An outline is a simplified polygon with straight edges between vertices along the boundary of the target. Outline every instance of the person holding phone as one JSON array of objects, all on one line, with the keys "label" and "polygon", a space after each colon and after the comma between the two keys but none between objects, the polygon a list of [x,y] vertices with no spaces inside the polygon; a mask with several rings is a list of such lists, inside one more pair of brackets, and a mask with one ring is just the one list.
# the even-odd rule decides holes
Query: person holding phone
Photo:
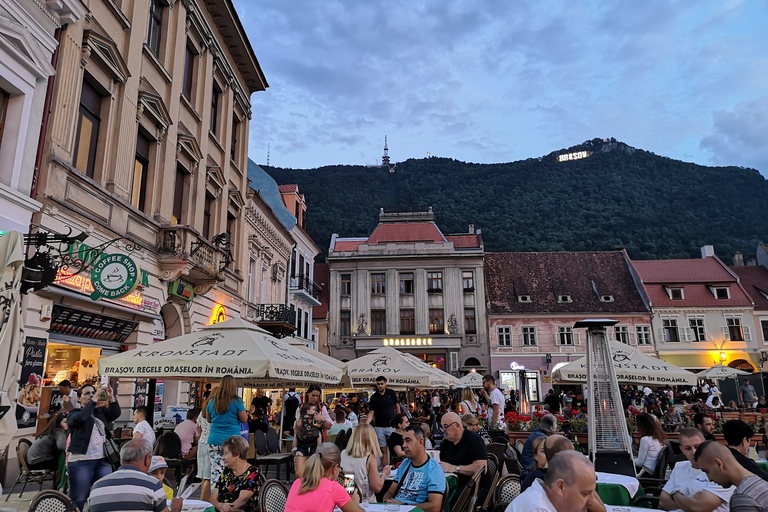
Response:
[{"label": "person holding phone", "polygon": [[[78,395],[81,408],[68,412],[67,423],[70,434],[67,469],[69,474],[70,496],[77,507],[82,511],[93,483],[112,472],[113,468],[110,462],[105,457],[103,444],[106,436],[112,437],[108,425],[119,418],[121,410],[115,398],[111,386],[101,386],[97,389],[91,385],[86,385],[79,388]],[[103,394],[107,401],[99,401]]]},{"label": "person holding phone", "polygon": [[346,472],[354,472],[357,485],[365,499],[382,491],[386,479],[392,470],[392,466],[385,466],[380,474],[378,470],[378,464],[381,458],[381,451],[374,427],[367,423],[360,423],[352,432],[345,450],[341,452],[341,465]]},{"label": "person holding phone", "polygon": [[310,510],[317,512],[332,512],[337,505],[344,512],[365,512],[359,505],[361,497],[357,489],[350,495],[345,488],[337,481],[340,471],[341,454],[338,447],[332,443],[322,443],[314,454],[308,458],[299,479],[295,480],[291,487],[285,507],[285,512],[305,512]]}]

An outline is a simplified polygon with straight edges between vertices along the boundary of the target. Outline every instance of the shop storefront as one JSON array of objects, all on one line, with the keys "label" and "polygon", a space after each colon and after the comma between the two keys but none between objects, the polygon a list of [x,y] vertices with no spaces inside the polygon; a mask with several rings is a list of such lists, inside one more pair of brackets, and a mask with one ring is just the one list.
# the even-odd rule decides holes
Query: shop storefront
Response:
[{"label": "shop storefront", "polygon": [[707,369],[717,364],[722,364],[737,369],[751,373],[760,371],[761,365],[760,353],[749,353],[744,351],[730,350],[722,351],[714,350],[710,350],[684,353],[679,352],[672,353],[660,351],[659,358],[678,367],[695,372],[701,370]]},{"label": "shop storefront", "polygon": [[525,371],[524,376],[529,402],[541,402],[546,394],[553,386],[551,375],[552,371],[559,365],[564,365],[571,361],[579,359],[584,354],[564,354],[554,353],[550,355],[550,362],[547,363],[547,354],[522,355],[491,354],[492,372],[498,379],[501,386],[506,389],[515,390],[521,389],[521,371]]},{"label": "shop storefront", "polygon": [[[355,344],[359,357],[370,351],[383,347],[392,347],[415,356],[430,365],[438,369],[449,373],[458,370],[459,352],[461,348],[461,338],[442,337],[427,337],[423,338],[417,337],[379,338],[371,337],[359,337],[355,339]],[[449,362],[453,356],[453,365]]]}]

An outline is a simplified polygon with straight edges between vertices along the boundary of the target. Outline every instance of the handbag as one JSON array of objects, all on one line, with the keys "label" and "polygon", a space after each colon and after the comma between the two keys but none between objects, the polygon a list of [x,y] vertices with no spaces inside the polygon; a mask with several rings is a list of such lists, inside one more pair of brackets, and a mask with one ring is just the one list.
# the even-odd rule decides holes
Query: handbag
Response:
[{"label": "handbag", "polygon": [[[100,433],[104,437],[103,447],[104,457],[108,462],[114,466],[120,466],[120,454],[117,445],[112,438],[107,436],[105,433],[101,423],[98,421],[97,426]],[[93,420],[97,421],[96,419]]]}]

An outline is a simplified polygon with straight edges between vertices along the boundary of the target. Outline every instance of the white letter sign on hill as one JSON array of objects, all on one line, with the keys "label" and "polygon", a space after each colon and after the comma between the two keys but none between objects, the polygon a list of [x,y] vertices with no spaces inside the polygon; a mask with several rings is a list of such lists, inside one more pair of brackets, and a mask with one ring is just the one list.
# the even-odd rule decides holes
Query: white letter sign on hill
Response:
[{"label": "white letter sign on hill", "polygon": [[590,153],[586,151],[581,151],[579,152],[564,154],[558,156],[558,162],[562,162],[581,159],[589,157]]}]

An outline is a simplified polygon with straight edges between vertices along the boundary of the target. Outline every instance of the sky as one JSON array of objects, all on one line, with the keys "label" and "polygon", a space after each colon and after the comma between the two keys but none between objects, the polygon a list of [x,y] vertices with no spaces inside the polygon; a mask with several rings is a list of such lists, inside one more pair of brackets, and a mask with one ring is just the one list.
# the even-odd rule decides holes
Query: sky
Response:
[{"label": "sky", "polygon": [[645,0],[641,1],[451,0],[233,0],[270,88],[252,95],[249,155],[256,163],[266,164],[268,147],[272,167],[309,168],[339,164],[380,164],[386,134],[392,162],[433,155],[480,163],[509,162],[542,155],[592,139],[613,137],[630,145],[676,159],[707,165],[736,165],[755,168],[768,176],[768,2],[761,0]]}]

